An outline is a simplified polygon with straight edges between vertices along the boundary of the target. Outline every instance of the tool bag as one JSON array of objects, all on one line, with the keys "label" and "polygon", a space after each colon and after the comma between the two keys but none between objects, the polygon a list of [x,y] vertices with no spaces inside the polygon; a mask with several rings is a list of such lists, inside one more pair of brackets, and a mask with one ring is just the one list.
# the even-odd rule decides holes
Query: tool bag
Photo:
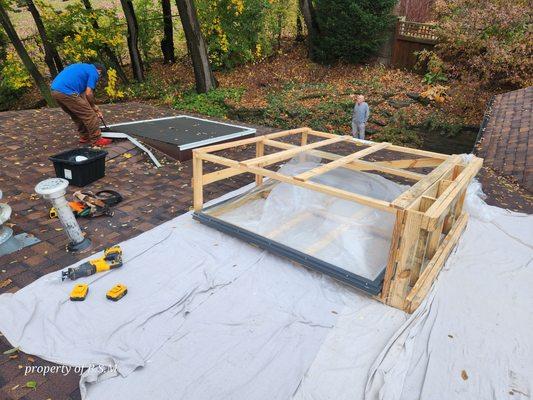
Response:
[{"label": "tool bag", "polygon": [[84,206],[81,210],[77,211],[79,217],[96,217],[102,215],[113,216],[113,212],[110,207],[122,202],[122,197],[118,192],[111,190],[102,190],[94,194],[89,191],[86,192],[78,191],[74,193],[74,197],[77,199],[76,203],[80,203]]},{"label": "tool bag", "polygon": [[[69,205],[76,217],[83,217],[88,218],[97,217],[102,215],[111,216],[114,214],[111,207],[119,203],[123,200],[122,196],[117,192],[113,190],[103,190],[95,193],[88,191],[77,191],[73,194],[75,201],[69,202]],[[54,218],[57,217],[57,212],[53,207],[50,211],[50,218]]]}]

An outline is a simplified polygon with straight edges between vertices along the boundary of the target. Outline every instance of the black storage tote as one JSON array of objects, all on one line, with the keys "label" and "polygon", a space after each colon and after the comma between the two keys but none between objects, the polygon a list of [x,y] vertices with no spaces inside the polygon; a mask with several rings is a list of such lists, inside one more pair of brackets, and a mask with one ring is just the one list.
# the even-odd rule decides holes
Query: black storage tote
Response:
[{"label": "black storage tote", "polygon": [[77,148],[52,156],[49,158],[53,163],[57,177],[64,178],[68,180],[74,186],[82,187],[105,176],[105,158],[108,153],[104,150],[100,150],[87,148]]}]

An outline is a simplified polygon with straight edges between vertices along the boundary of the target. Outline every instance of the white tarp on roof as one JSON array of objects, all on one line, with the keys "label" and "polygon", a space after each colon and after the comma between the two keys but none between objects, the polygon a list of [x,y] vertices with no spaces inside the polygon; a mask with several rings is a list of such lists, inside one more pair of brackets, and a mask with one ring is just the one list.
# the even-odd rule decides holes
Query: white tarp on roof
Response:
[{"label": "white tarp on roof", "polygon": [[430,299],[418,309],[409,322],[399,330],[373,366],[367,388],[367,398],[414,400],[419,399],[530,399],[533,395],[533,216],[514,213],[486,205],[473,191],[480,184],[473,184],[466,206],[471,218],[454,254],[450,257],[435,286]]},{"label": "white tarp on roof", "polygon": [[[126,262],[121,269],[79,280],[90,283],[90,294],[84,302],[70,302],[67,297],[74,283],[58,281],[59,272],[43,277],[16,293],[0,295],[0,330],[13,346],[52,361],[72,365],[113,365],[118,369],[102,374],[91,368],[82,378],[82,394],[89,399],[127,398],[132,399],[371,399],[466,398],[493,399],[530,397],[533,380],[533,323],[532,218],[487,206],[472,192],[466,201],[472,216],[456,253],[449,260],[432,295],[409,320],[407,314],[381,304],[338,283],[195,222],[188,213],[121,244]],[[129,294],[116,304],[105,299],[105,292],[118,282],[128,285]]]}]

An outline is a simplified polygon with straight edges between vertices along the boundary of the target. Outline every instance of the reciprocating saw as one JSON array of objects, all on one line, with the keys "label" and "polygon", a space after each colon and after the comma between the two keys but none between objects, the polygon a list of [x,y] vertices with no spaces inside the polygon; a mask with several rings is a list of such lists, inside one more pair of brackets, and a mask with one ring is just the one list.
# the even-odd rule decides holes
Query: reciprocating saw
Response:
[{"label": "reciprocating saw", "polygon": [[61,279],[64,280],[68,278],[72,280],[75,280],[82,277],[86,277],[94,274],[98,272],[102,272],[121,267],[122,265],[122,251],[119,245],[113,246],[104,250],[104,254],[102,257],[88,261],[76,267],[69,268],[65,271],[62,271]]}]

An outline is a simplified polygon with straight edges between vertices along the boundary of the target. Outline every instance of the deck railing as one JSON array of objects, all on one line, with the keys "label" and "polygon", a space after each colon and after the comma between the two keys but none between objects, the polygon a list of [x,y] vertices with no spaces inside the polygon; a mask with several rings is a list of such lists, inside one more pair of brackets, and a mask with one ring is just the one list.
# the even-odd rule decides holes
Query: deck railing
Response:
[{"label": "deck railing", "polygon": [[413,22],[409,21],[398,21],[398,38],[405,39],[415,39],[418,41],[422,40],[422,41],[430,43],[436,43],[438,40],[438,36],[436,32],[436,27],[434,24]]}]

